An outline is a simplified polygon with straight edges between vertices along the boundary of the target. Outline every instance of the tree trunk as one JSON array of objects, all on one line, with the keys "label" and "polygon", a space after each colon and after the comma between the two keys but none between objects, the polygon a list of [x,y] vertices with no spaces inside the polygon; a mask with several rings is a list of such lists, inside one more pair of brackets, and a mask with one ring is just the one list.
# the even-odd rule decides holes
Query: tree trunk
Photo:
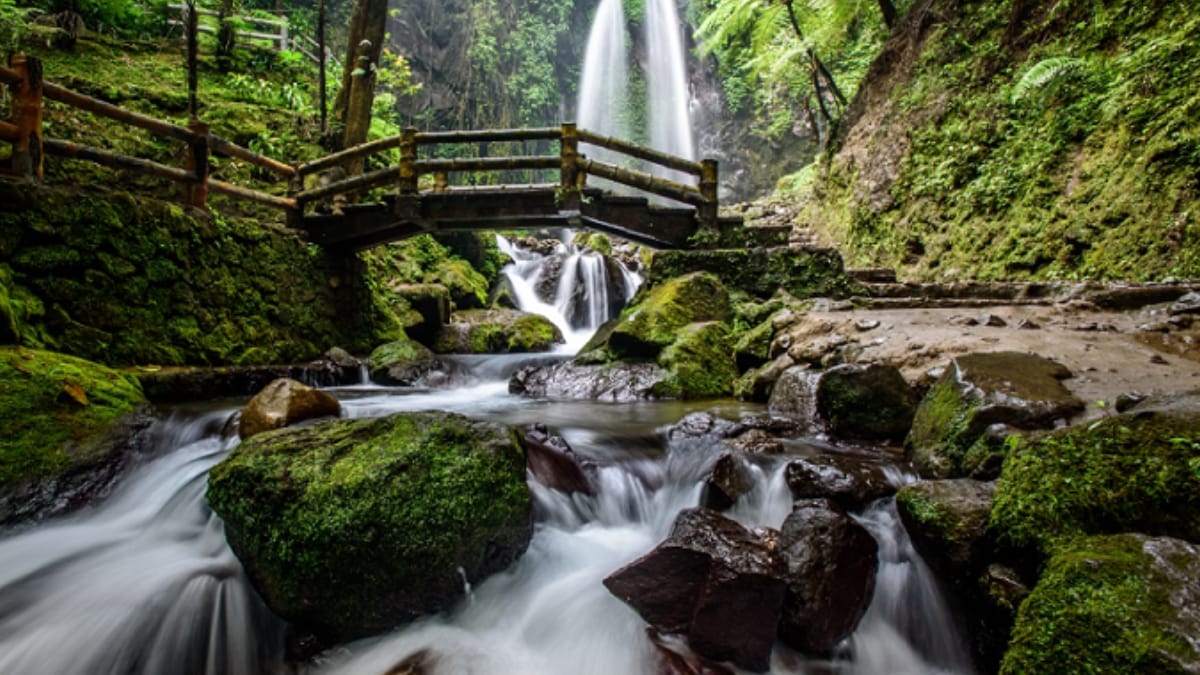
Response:
[{"label": "tree trunk", "polygon": [[233,16],[234,12],[234,5],[233,0],[221,0],[218,17],[219,27],[217,38],[216,60],[220,72],[226,73],[232,70],[233,65],[232,58],[235,47],[236,37],[236,29]]},{"label": "tree trunk", "polygon": [[[334,103],[332,116],[336,126],[330,130],[336,149],[344,149],[365,141],[371,118],[371,108],[374,96],[375,72],[383,45],[387,15],[387,0],[356,0],[350,23],[347,56],[343,67],[342,86]],[[361,172],[361,161],[351,168],[351,173]]]}]

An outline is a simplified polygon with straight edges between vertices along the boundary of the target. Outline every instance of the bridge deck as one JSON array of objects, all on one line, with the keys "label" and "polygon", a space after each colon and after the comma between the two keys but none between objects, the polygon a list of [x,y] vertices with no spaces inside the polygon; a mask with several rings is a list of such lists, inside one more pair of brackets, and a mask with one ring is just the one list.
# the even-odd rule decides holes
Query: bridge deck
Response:
[{"label": "bridge deck", "polygon": [[554,184],[534,185],[457,188],[408,196],[390,195],[385,202],[344,207],[339,214],[305,216],[303,224],[313,242],[330,247],[360,249],[429,232],[530,229],[548,227],[569,227],[590,229],[660,249],[684,248],[699,226],[695,208],[652,205],[646,198],[610,194],[595,188],[584,188],[577,209],[564,208],[560,200],[560,188]]}]

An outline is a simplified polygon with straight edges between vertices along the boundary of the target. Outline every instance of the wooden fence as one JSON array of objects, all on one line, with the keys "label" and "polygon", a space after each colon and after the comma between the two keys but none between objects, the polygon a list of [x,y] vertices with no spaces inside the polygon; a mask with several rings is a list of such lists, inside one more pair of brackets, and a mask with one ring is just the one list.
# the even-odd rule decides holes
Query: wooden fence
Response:
[{"label": "wooden fence", "polygon": [[[193,119],[186,127],[142,115],[44,81],[38,59],[15,55],[11,68],[0,67],[0,81],[13,91],[13,120],[0,122],[0,140],[12,143],[11,173],[41,179],[45,154],[72,158],[157,177],[185,185],[185,204],[197,208],[206,208],[208,190],[286,211],[289,224],[300,225],[307,207],[340,196],[393,185],[401,201],[420,197],[419,178],[430,175],[434,176],[433,192],[450,190],[448,175],[454,172],[487,172],[521,170],[558,170],[557,193],[565,209],[578,211],[587,176],[592,175],[695,207],[700,226],[716,229],[718,169],[716,160],[691,161],[617,139],[600,136],[567,123],[558,127],[473,131],[421,132],[409,128],[399,135],[358,145],[307,163],[288,164],[254,152],[213,135],[205,123]],[[187,165],[181,168],[42,136],[42,99],[56,101],[187,145]],[[419,150],[444,145],[526,141],[558,142],[558,154],[447,159],[421,157]],[[208,175],[211,155],[236,158],[263,169],[288,183],[288,196],[283,197],[217,180]],[[305,190],[305,177],[362,160],[366,157],[399,148],[400,163]],[[580,150],[581,144],[599,147],[692,177],[696,184],[679,182],[588,158]],[[503,191],[504,185],[489,188]]]},{"label": "wooden fence", "polygon": [[[318,54],[320,47],[319,43],[310,37],[291,33],[289,21],[285,17],[269,18],[250,16],[231,17],[240,22],[252,26],[252,30],[236,31],[237,38],[266,41],[277,51],[295,51],[301,53],[314,62],[320,62]],[[167,18],[168,26],[177,27],[186,30],[188,6],[184,4],[167,4],[167,11],[178,13],[179,18]],[[196,7],[197,16],[220,18],[220,12]],[[197,24],[197,31],[216,35],[220,26]],[[337,69],[341,68],[340,62],[326,46],[326,61]]]}]

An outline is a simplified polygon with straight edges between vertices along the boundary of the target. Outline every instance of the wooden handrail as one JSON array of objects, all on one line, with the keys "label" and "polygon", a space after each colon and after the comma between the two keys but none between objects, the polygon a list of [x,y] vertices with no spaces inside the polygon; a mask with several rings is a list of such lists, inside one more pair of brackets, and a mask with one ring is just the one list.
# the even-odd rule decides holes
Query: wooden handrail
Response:
[{"label": "wooden handrail", "polygon": [[390,167],[358,175],[324,186],[297,193],[293,196],[299,208],[305,204],[347,192],[369,189],[390,183],[396,180],[400,174],[400,167]]},{"label": "wooden handrail", "polygon": [[542,140],[559,140],[562,131],[557,127],[543,127],[541,128],[488,130],[472,131],[418,132],[416,136],[417,145],[426,145],[460,143],[473,143]]},{"label": "wooden handrail", "polygon": [[698,188],[648,174],[643,172],[626,169],[589,159],[580,159],[580,168],[583,172],[679,201],[698,206],[705,205],[707,201]]},{"label": "wooden handrail", "polygon": [[46,138],[43,144],[47,153],[69,158],[89,161],[113,168],[131,170],[182,183],[196,183],[196,175],[186,170],[167,166],[152,161],[115,153],[102,149],[61,140]]},{"label": "wooden handrail", "polygon": [[605,148],[627,155],[699,177],[702,175],[702,167],[700,163],[678,157],[629,142],[611,137],[604,137],[580,128],[577,133],[580,142]]},{"label": "wooden handrail", "polygon": [[12,124],[4,121],[0,121],[0,140],[12,142],[16,141],[18,134],[18,128]]},{"label": "wooden handrail", "polygon": [[235,144],[210,133],[208,138],[212,151],[227,156],[242,160],[270,171],[286,179],[291,179],[297,175],[297,169],[291,165],[283,163]]},{"label": "wooden handrail", "polygon": [[301,177],[325,170],[368,155],[399,147],[403,138],[401,134],[361,144],[300,165],[296,167],[297,175]]},{"label": "wooden handrail", "polygon": [[21,82],[23,78],[16,71],[0,65],[0,83],[15,85]]},{"label": "wooden handrail", "polygon": [[46,81],[43,86],[45,97],[120,122],[144,129],[158,135],[175,139],[188,143],[193,143],[198,140],[197,136],[188,128],[129,111],[114,105]]},{"label": "wooden handrail", "polygon": [[477,171],[493,171],[539,169],[556,169],[560,168],[561,159],[558,155],[546,156],[498,157],[419,160],[413,163],[419,175],[442,172]]},{"label": "wooden handrail", "polygon": [[221,193],[230,196],[285,210],[293,210],[299,208],[296,200],[238,186],[227,182],[210,178],[207,184],[212,191]]}]

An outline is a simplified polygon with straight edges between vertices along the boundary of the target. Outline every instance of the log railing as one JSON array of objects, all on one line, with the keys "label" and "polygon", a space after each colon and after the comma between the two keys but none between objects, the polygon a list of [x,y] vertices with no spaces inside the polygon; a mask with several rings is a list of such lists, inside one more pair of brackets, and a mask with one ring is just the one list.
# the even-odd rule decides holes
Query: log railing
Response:
[{"label": "log railing", "polygon": [[[717,161],[696,162],[580,129],[569,123],[556,127],[470,131],[419,132],[408,128],[399,135],[362,144],[304,164],[288,164],[254,152],[212,134],[206,124],[193,118],[186,127],[136,113],[42,80],[39,61],[17,55],[9,68],[0,67],[0,80],[13,91],[13,120],[0,122],[0,139],[12,145],[11,173],[41,179],[43,154],[89,161],[109,167],[136,172],[183,184],[185,202],[192,207],[205,209],[208,191],[284,210],[290,223],[299,224],[307,206],[329,199],[387,186],[394,187],[400,200],[420,197],[420,177],[433,175],[433,192],[449,191],[449,174],[461,172],[501,172],[519,170],[559,170],[556,195],[563,211],[580,212],[588,175],[594,176],[695,207],[700,227],[717,228]],[[41,138],[41,117],[44,98],[187,144],[186,167],[180,168],[59,139]],[[210,159],[213,154],[239,159],[288,181],[288,196],[284,197],[214,179],[210,175]],[[420,157],[420,149],[447,145],[525,142],[558,143],[558,154],[457,158]],[[399,164],[337,180],[323,179],[318,186],[305,189],[305,178],[399,148]],[[580,152],[581,145],[594,146],[682,174],[681,181],[592,159]]]}]

